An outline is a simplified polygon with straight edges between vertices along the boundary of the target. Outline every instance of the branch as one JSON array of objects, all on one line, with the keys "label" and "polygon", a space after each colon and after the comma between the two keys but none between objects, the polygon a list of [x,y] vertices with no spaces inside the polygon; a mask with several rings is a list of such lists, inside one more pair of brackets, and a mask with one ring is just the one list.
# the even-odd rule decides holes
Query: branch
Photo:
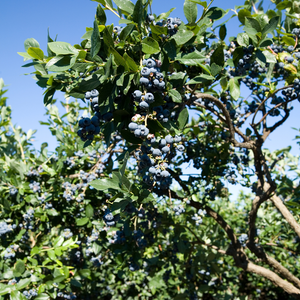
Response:
[{"label": "branch", "polygon": [[270,112],[274,110],[284,104],[287,104],[295,100],[298,100],[296,99],[291,99],[293,100],[286,101],[278,104],[271,109],[264,115],[260,121],[255,124],[252,125],[256,126],[260,123],[268,116]]},{"label": "branch", "polygon": [[260,109],[260,108],[266,101],[272,97],[278,92],[281,90],[285,89],[289,87],[293,87],[293,85],[287,85],[289,86],[285,86],[276,90],[276,91],[271,94],[267,95],[269,96],[265,98],[259,105],[254,114],[251,124],[255,124],[255,125],[256,127],[259,123],[256,124],[254,122],[255,118],[257,114]]},{"label": "branch", "polygon": [[284,280],[275,273],[263,267],[256,265],[253,263],[249,261],[246,266],[245,270],[249,272],[255,273],[263,277],[268,279],[275,285],[280,287],[289,294],[296,298],[296,299],[300,299],[300,290],[295,287],[290,283],[288,281]]},{"label": "branch", "polygon": [[[198,98],[207,99],[213,102],[223,113],[225,117],[227,125],[228,125],[231,138],[231,142],[237,147],[244,148],[252,149],[254,144],[247,140],[248,136],[246,139],[247,142],[241,143],[240,143],[236,140],[234,136],[235,134],[235,129],[232,123],[232,121],[230,117],[230,115],[224,104],[218,99],[211,95],[208,94],[198,93],[193,94]],[[196,106],[197,105],[195,101],[193,102]]]},{"label": "branch", "polygon": [[[288,293],[293,296],[297,299],[300,299],[300,290],[295,287],[290,283],[280,277],[274,272],[263,267],[253,264],[255,263],[250,262],[243,250],[232,229],[221,216],[208,206],[205,206],[207,213],[224,229],[228,236],[231,240],[233,245],[232,249],[232,253],[225,253],[233,256],[237,267],[241,268],[248,272],[255,273],[268,279],[276,285],[280,287]],[[278,272],[282,274],[292,282],[299,286],[300,282],[297,278],[292,275],[289,271],[282,266],[274,259],[266,255],[267,260]],[[192,205],[200,208],[200,203],[195,202],[191,201]]]},{"label": "branch", "polygon": [[272,201],[276,207],[281,213],[286,220],[299,237],[300,237],[300,226],[296,221],[292,214],[289,211],[282,201],[277,195],[273,195],[271,198]]}]

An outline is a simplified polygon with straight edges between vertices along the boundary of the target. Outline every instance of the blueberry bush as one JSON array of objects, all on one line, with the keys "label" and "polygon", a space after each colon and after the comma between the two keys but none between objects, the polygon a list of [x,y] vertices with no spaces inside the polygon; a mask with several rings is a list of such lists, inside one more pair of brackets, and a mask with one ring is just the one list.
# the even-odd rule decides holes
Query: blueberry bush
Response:
[{"label": "blueberry bush", "polygon": [[[27,62],[23,67],[32,67],[37,85],[44,89],[44,103],[47,109],[47,120],[42,122],[58,140],[55,152],[49,151],[46,142],[37,150],[30,144],[35,131],[25,132],[11,122],[11,108],[7,104],[4,82],[0,79],[0,300],[35,299],[176,299],[300,299],[299,158],[290,153],[291,147],[270,151],[264,148],[265,140],[298,109],[300,97],[300,1],[267,0],[268,8],[256,1],[248,1],[232,10],[241,25],[241,32],[226,43],[228,15],[230,11],[213,6],[213,1],[185,0],[183,7],[186,22],[173,15],[172,11],[154,13],[151,8],[152,0],[97,0],[98,4],[93,26],[86,29],[81,42],[75,45],[53,39],[48,35],[47,56],[34,38],[25,40],[25,52],[18,52]],[[251,193],[240,192],[238,199],[230,199],[228,183],[253,189]],[[61,116],[54,97],[56,91],[64,92],[66,100],[62,104],[66,112]],[[107,25],[107,14],[116,14],[120,20],[118,25]]]}]

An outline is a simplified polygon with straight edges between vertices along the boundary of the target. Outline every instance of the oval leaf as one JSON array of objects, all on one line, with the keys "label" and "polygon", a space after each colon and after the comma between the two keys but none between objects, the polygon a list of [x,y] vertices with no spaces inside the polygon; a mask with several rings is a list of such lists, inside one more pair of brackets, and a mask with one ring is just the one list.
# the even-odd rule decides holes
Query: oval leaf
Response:
[{"label": "oval leaf", "polygon": [[142,51],[147,54],[154,54],[159,52],[160,50],[160,48],[158,42],[153,39],[154,38],[148,37],[142,41]]}]

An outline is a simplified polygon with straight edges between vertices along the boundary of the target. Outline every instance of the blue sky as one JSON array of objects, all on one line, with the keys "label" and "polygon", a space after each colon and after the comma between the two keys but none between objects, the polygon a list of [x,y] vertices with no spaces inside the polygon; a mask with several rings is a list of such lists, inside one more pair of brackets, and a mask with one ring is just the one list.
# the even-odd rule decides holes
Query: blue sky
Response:
[{"label": "blue sky", "polygon": [[[85,32],[85,27],[92,27],[97,3],[87,0],[56,0],[48,1],[34,0],[18,1],[0,1],[0,16],[1,36],[0,59],[0,78],[2,77],[8,89],[9,104],[12,108],[13,123],[19,125],[26,131],[30,129],[37,129],[35,146],[48,141],[50,150],[54,150],[56,143],[55,139],[47,128],[38,124],[41,120],[45,121],[43,101],[43,90],[36,85],[31,75],[22,75],[33,70],[29,68],[22,68],[23,58],[16,53],[24,51],[23,43],[28,38],[34,38],[39,42],[42,49],[46,52],[47,42],[47,29],[49,28],[51,37],[58,35],[58,41],[63,41],[73,44],[80,43],[81,37]],[[293,153],[298,154],[299,147],[292,140],[296,133],[291,127],[300,127],[298,119],[299,103],[295,103],[291,118],[284,126],[280,127],[276,133],[268,138],[266,147],[274,149],[293,144]],[[171,16],[186,20],[183,14],[183,0],[153,0],[152,10],[157,15],[170,9],[176,7]],[[233,17],[227,25],[227,37],[235,35],[242,30],[237,19]],[[241,5],[243,1],[237,0],[226,1],[220,0],[215,0],[212,6],[220,7],[224,9],[232,8],[236,5]],[[108,11],[108,23],[118,24],[118,18]],[[60,101],[64,96],[57,94]],[[271,1],[265,1],[267,7]],[[202,10],[199,5],[199,16]],[[229,17],[231,12],[225,18]]]}]

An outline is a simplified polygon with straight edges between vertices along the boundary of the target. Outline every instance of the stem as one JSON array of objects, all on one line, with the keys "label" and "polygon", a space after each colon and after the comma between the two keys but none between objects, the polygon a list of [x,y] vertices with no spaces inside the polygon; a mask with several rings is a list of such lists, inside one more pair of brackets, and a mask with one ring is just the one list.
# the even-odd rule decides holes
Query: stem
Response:
[{"label": "stem", "polygon": [[206,12],[210,6],[213,2],[215,0],[211,0],[207,7],[205,8],[204,9],[202,15],[196,22],[196,24],[202,20],[203,19]]}]

